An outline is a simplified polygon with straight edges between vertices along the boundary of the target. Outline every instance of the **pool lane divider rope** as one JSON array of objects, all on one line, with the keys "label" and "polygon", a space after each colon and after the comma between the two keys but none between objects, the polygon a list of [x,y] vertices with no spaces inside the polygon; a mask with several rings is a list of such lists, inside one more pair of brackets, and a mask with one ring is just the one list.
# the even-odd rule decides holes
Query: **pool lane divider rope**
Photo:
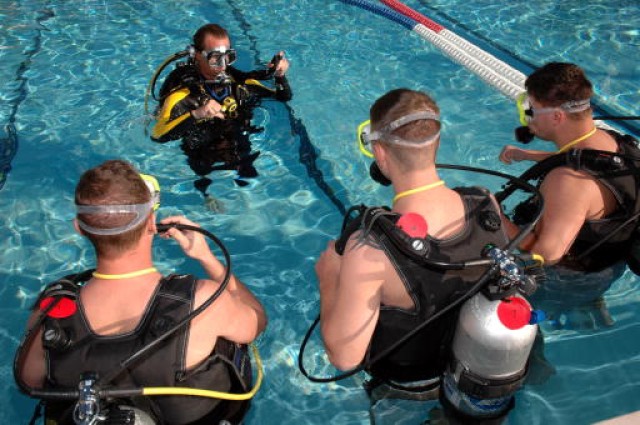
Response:
[{"label": "pool lane divider rope", "polygon": [[497,58],[449,30],[443,26],[401,3],[395,0],[381,0],[381,4],[366,0],[340,0],[344,3],[357,6],[389,19],[400,24],[416,33],[436,47],[452,60],[468,69],[490,85],[497,89],[502,93],[514,100],[524,91],[525,75]]},{"label": "pool lane divider rope", "polygon": [[[441,18],[441,22],[445,21],[457,28],[461,29],[467,36],[475,37],[480,43],[485,43],[488,48],[494,49],[499,54],[503,54],[506,62],[512,66],[516,66],[520,69],[528,69],[528,72],[535,70],[538,66],[530,62],[492,40],[482,36],[447,14],[430,5],[426,4],[425,0],[420,0],[420,3]],[[593,110],[598,116],[594,117],[600,127],[612,129],[602,121],[615,120],[616,124],[630,132],[640,136],[640,126],[637,122],[638,116],[622,116],[609,106],[599,102],[598,97],[594,96],[591,100]],[[447,33],[451,34],[469,44],[468,48],[475,49],[480,49],[476,45],[446,29],[445,37],[449,37]]]},{"label": "pool lane divider rope", "polygon": [[[508,64],[444,27],[396,0],[379,0],[384,4],[402,14],[410,14],[417,23],[413,30],[437,47],[450,58],[475,74],[487,83],[515,101],[520,94],[525,91],[524,83],[526,79],[525,75]],[[611,126],[599,120],[598,127],[613,130]]]},{"label": "pool lane divider rope", "polygon": [[524,82],[527,76],[509,65],[434,21],[396,0],[380,0],[383,4],[396,11],[415,20],[416,24],[412,30],[428,41],[443,52],[448,57],[471,71],[484,81],[505,95],[514,100],[524,91]]},{"label": "pool lane divider rope", "polygon": [[[520,94],[525,91],[524,84],[526,76],[518,70],[438,23],[396,0],[380,0],[381,4],[376,3],[366,0],[340,0],[344,3],[355,5],[402,24],[428,41],[453,61],[463,66],[472,72],[486,83],[498,90],[504,95],[515,101]],[[605,123],[600,120],[598,126],[602,128],[613,129]],[[594,109],[601,109],[597,104]],[[410,21],[403,20],[403,16]]]}]

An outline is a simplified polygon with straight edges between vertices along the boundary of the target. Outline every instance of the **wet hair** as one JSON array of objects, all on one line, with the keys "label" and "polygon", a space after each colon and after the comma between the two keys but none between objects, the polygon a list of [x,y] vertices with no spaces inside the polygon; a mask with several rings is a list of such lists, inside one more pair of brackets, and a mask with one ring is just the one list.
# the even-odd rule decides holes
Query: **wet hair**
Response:
[{"label": "wet hair", "polygon": [[[439,114],[440,110],[435,101],[425,93],[404,88],[400,88],[388,92],[377,100],[370,109],[370,117],[372,130],[376,131],[403,116],[420,111],[428,110]],[[423,167],[426,161],[434,162],[439,140],[432,145],[427,146],[423,149],[418,149],[393,145],[389,145],[391,154],[399,160],[401,164],[409,169]],[[440,122],[433,120],[416,120],[396,129],[393,134],[409,141],[417,141],[422,140],[439,131],[441,127]]]},{"label": "wet hair", "polygon": [[204,49],[204,41],[207,35],[212,36],[216,38],[230,38],[228,32],[222,27],[216,24],[206,24],[198,29],[195,33],[193,37],[193,44],[196,50],[200,51]]},{"label": "wet hair", "polygon": [[[578,66],[572,63],[550,62],[534,71],[525,81],[525,87],[530,95],[545,106],[552,107],[557,107],[569,101],[577,101],[589,99],[593,96],[593,87],[591,82],[587,78],[583,70]],[[584,111],[568,114],[578,119],[591,115],[591,109]]]},{"label": "wet hair", "polygon": [[[94,168],[87,170],[80,178],[75,190],[75,203],[79,205],[122,205],[143,204],[151,199],[150,191],[136,169],[126,161],[118,160],[109,160]],[[137,243],[145,230],[147,219],[138,226],[124,233],[115,235],[96,235],[83,231],[84,235],[91,241],[98,255],[110,257],[116,256],[134,247]],[[122,226],[131,222],[134,213],[124,213],[122,214],[78,214],[78,218],[90,226],[100,228],[113,228]]]}]

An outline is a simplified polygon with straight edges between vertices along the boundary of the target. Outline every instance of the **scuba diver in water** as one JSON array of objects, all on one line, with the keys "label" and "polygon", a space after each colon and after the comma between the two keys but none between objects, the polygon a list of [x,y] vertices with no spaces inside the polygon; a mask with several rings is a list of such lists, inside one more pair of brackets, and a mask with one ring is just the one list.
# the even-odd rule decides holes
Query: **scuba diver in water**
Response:
[{"label": "scuba diver in water", "polygon": [[[517,305],[526,320],[509,329],[500,327],[500,353],[485,345],[492,337],[472,331],[462,332],[454,338],[456,326],[462,326],[460,301],[485,281],[486,269],[445,265],[483,256],[492,247],[505,247],[509,242],[501,217],[499,206],[487,190],[479,187],[449,188],[436,171],[436,153],[440,143],[440,114],[437,104],[424,93],[407,89],[395,89],[380,97],[371,107],[369,120],[359,127],[361,149],[366,148],[375,159],[371,169],[373,178],[383,184],[392,184],[395,195],[392,208],[362,207],[359,216],[344,224],[341,238],[329,243],[316,264],[320,295],[320,322],[322,338],[330,362],[339,369],[357,371],[363,367],[373,378],[364,385],[371,399],[371,416],[391,399],[427,401],[440,399],[450,423],[501,423],[513,405],[513,395],[524,379],[527,361],[534,339],[537,327],[530,324],[531,311],[523,297],[507,304],[506,308]],[[474,358],[481,360],[474,371],[486,385],[464,386],[472,376],[456,369],[462,364],[468,373]],[[495,305],[481,294],[477,294],[475,310],[495,314]],[[456,370],[456,375],[442,381],[447,370]],[[474,324],[478,321],[467,315],[464,323]],[[418,258],[410,253],[419,249],[424,255]],[[428,412],[421,409],[421,419]]]},{"label": "scuba diver in water", "polygon": [[[225,29],[215,24],[207,24],[198,29],[193,37],[193,44],[188,51],[174,55],[176,59],[189,55],[188,61],[180,64],[169,74],[161,87],[157,120],[152,132],[152,140],[159,143],[182,139],[181,147],[191,168],[200,177],[193,185],[207,198],[207,190],[212,181],[206,175],[215,170],[236,170],[238,177],[235,181],[239,185],[247,185],[244,179],[258,176],[253,163],[261,152],[251,152],[250,134],[263,131],[251,125],[253,110],[263,98],[269,97],[283,102],[291,99],[292,93],[285,74],[290,64],[282,51],[275,55],[267,69],[244,72],[231,66],[236,58],[236,51],[232,49],[229,35]],[[261,81],[274,79],[274,88],[263,85]],[[157,78],[158,71],[152,81]]]},{"label": "scuba diver in water", "polygon": [[[584,327],[589,328],[612,325],[613,321],[606,308],[602,295],[622,274],[636,231],[640,206],[638,197],[640,154],[637,143],[632,137],[596,127],[589,99],[594,95],[592,85],[581,68],[571,63],[548,63],[531,74],[524,83],[527,90],[518,101],[522,127],[516,129],[516,138],[526,144],[535,137],[552,142],[557,148],[556,152],[537,151],[508,146],[504,147],[499,159],[508,164],[514,161],[532,160],[539,162],[520,177],[537,181],[545,203],[543,216],[532,233],[521,243],[521,248],[542,255],[546,265],[547,280],[531,301],[548,312],[558,326]],[[515,207],[513,221],[517,224],[526,223],[529,219],[527,211],[535,199],[531,199]]]},{"label": "scuba diver in water", "polygon": [[[153,177],[140,174],[126,161],[112,160],[85,172],[80,179],[75,192],[77,215],[74,222],[77,231],[91,241],[96,253],[96,269],[68,276],[49,285],[42,293],[36,303],[27,334],[16,356],[16,379],[21,388],[33,397],[51,391],[71,392],[80,388],[80,403],[62,402],[60,397],[46,402],[46,423],[71,424],[88,404],[98,405],[98,398],[92,388],[115,389],[144,386],[175,390],[179,387],[194,387],[239,395],[251,389],[252,371],[247,347],[266,327],[265,311],[254,295],[212,253],[200,232],[186,229],[202,230],[194,223],[181,216],[168,217],[156,225],[154,211],[159,205],[159,186]],[[91,409],[85,415],[114,415],[123,406],[128,405],[146,419],[141,424],[239,424],[251,401],[234,401],[188,396],[143,397],[140,392],[136,397],[110,400],[106,411]],[[203,280],[187,274],[162,275],[153,267],[152,242],[159,229],[161,237],[174,239],[188,257],[198,260],[209,277]]]}]

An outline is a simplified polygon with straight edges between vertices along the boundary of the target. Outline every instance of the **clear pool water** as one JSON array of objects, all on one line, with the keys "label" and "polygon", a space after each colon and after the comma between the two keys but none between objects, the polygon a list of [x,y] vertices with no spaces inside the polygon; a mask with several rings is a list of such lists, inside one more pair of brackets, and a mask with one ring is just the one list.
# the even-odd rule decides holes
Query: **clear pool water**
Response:
[{"label": "clear pool water", "polygon": [[[310,383],[297,370],[297,354],[304,332],[319,310],[313,262],[328,240],[340,232],[341,208],[356,203],[385,204],[391,194],[368,179],[367,163],[354,147],[354,127],[366,118],[370,102],[391,88],[408,87],[429,91],[441,105],[444,124],[440,161],[491,168],[517,174],[527,165],[504,166],[496,160],[502,145],[512,141],[512,130],[517,124],[513,103],[450,60],[418,36],[384,18],[337,0],[184,0],[180,2],[141,0],[6,0],[0,3],[0,120],[0,167],[12,166],[0,191],[1,228],[0,249],[0,423],[27,424],[34,402],[19,394],[12,381],[11,364],[31,304],[40,287],[61,275],[93,266],[90,246],[72,231],[72,191],[82,171],[112,157],[123,157],[159,179],[163,190],[162,216],[182,212],[219,236],[232,253],[234,271],[261,297],[271,321],[259,343],[267,378],[246,421],[252,424],[366,424],[368,402],[360,386],[362,375],[329,386]],[[290,79],[295,98],[287,105],[267,101],[256,113],[256,123],[267,129],[252,142],[262,153],[255,164],[260,174],[247,188],[236,187],[230,173],[216,172],[211,190],[224,205],[224,213],[212,214],[192,186],[193,176],[176,144],[156,145],[145,135],[144,93],[150,77],[166,56],[185,48],[193,31],[207,21],[226,25],[239,52],[238,66],[246,70],[266,63],[277,50],[285,49],[291,62]],[[523,71],[551,60],[573,61],[583,66],[597,87],[597,103],[613,114],[638,114],[640,65],[636,57],[640,43],[640,7],[633,0],[567,2],[546,0],[499,3],[478,0],[411,0],[406,3],[493,51]],[[547,356],[558,372],[543,385],[527,387],[518,394],[517,408],[510,414],[509,424],[585,424],[640,409],[640,288],[637,277],[628,271],[610,289],[605,297],[616,323],[611,329],[591,331],[545,330]],[[167,273],[176,268],[199,272],[170,242],[157,241],[158,266]],[[449,184],[483,184],[497,191],[502,181],[453,171],[442,174]],[[316,337],[307,350],[306,366],[317,374],[331,373]]]}]

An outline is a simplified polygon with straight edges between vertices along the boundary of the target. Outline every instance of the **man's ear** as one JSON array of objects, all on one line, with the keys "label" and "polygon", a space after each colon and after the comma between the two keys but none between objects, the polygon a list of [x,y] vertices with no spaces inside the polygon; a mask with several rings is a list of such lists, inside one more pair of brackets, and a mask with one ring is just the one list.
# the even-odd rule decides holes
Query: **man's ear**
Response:
[{"label": "man's ear", "polygon": [[156,234],[157,232],[156,220],[156,216],[155,213],[151,213],[148,219],[147,224],[147,229],[149,233]]},{"label": "man's ear", "polygon": [[385,149],[382,145],[382,143],[374,143],[372,146],[373,151],[375,160],[378,165],[378,167],[386,178],[387,164],[387,153]]},{"label": "man's ear", "polygon": [[85,236],[85,234],[83,230],[79,227],[77,218],[74,218],[73,221],[73,225],[76,232],[77,233],[82,236]]},{"label": "man's ear", "polygon": [[566,112],[562,110],[557,110],[553,112],[553,116],[554,120],[557,124],[561,124],[565,122],[568,118]]}]

